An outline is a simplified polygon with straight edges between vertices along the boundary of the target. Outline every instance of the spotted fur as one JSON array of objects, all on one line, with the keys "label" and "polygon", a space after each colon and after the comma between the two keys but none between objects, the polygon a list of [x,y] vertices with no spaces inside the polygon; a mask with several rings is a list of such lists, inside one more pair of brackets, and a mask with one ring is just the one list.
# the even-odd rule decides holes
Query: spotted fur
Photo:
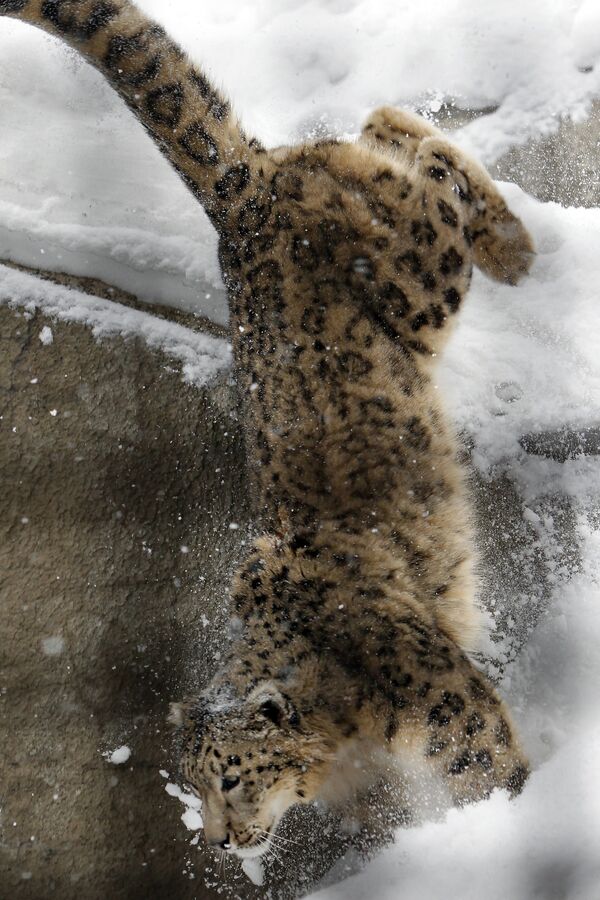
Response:
[{"label": "spotted fur", "polygon": [[386,772],[420,781],[457,804],[487,796],[495,786],[520,791],[528,772],[503,701],[466,655],[476,632],[472,569],[472,538],[454,440],[447,426],[434,383],[433,368],[466,294],[474,264],[492,278],[514,284],[528,271],[534,249],[525,228],[509,210],[486,172],[423,119],[387,107],[372,114],[356,144],[330,140],[267,151],[242,131],[228,103],[162,30],[126,0],[0,0],[0,13],[16,16],[63,38],[100,69],[143,124],[206,211],[218,233],[222,273],[229,295],[237,380],[246,404],[248,441],[254,454],[259,513],[264,532],[236,573],[232,589],[232,643],[223,666],[207,689],[173,711],[182,728],[184,776],[204,801],[206,840],[245,855],[260,855],[286,808],[318,798],[343,807]]}]

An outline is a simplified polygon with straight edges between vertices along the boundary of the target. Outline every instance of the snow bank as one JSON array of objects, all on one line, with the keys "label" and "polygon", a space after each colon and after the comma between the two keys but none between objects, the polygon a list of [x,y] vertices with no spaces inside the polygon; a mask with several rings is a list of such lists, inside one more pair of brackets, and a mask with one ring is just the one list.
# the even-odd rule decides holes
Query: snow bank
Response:
[{"label": "snow bank", "polygon": [[[43,280],[29,274],[0,265],[0,305],[7,305],[29,312],[40,310],[46,315],[62,321],[84,324],[91,328],[95,338],[115,336],[126,338],[140,337],[152,348],[162,351],[181,365],[183,380],[198,386],[204,384],[231,363],[231,348],[228,342],[167,321],[150,314]],[[42,343],[50,343],[46,338]]]},{"label": "snow bank", "polygon": [[[424,108],[434,116],[444,101],[470,109],[498,109],[466,126],[457,137],[488,164],[515,143],[555,130],[562,115],[581,116],[600,87],[600,43],[594,27],[598,20],[596,0],[505,0],[422,0],[418,4],[385,0],[240,0],[140,0],[139,6],[159,20],[227,91],[248,128],[269,144],[279,144],[325,130],[356,133],[372,107],[384,103]],[[216,259],[216,237],[203,212],[102,77],[59,42],[23,24],[2,19],[0,31],[0,259],[101,278],[146,300],[198,311],[223,323],[228,315]],[[44,122],[41,144],[39,122]]]},{"label": "snow bank", "polygon": [[597,286],[600,280],[600,211],[595,209],[565,209],[555,204],[541,204],[513,185],[499,185],[513,210],[519,214],[532,233],[538,253],[531,273],[517,288],[493,283],[477,272],[454,334],[441,360],[438,380],[459,430],[467,431],[475,444],[474,461],[483,471],[510,456],[525,456],[518,440],[525,434],[564,428],[581,429],[600,421],[600,305]]}]

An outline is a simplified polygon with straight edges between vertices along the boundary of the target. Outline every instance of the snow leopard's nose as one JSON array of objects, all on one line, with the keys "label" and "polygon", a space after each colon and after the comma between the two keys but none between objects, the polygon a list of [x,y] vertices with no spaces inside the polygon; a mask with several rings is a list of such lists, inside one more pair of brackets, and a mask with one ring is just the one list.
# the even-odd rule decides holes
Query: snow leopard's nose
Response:
[{"label": "snow leopard's nose", "polygon": [[231,843],[229,834],[226,834],[224,838],[214,838],[208,841],[209,845],[212,847],[219,848],[225,850],[231,849]]}]

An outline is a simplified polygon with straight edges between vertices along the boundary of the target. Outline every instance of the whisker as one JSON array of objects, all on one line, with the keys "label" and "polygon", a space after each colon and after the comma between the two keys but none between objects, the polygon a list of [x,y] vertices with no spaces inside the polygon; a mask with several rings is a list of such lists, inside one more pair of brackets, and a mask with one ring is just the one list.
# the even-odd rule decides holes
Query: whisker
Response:
[{"label": "whisker", "polygon": [[289,847],[286,845],[278,843],[277,842],[276,840],[271,838],[271,845],[279,850],[284,852],[289,850]]},{"label": "whisker", "polygon": [[291,839],[286,838],[279,834],[262,830],[263,835],[267,835],[273,839],[300,846],[300,843]]},{"label": "whisker", "polygon": [[268,850],[266,855],[271,858],[279,862],[281,861],[281,855],[279,849],[272,845],[271,845]]},{"label": "whisker", "polygon": [[264,838],[259,842],[258,846],[262,847],[266,845],[268,848],[267,853],[264,855],[268,858],[270,856],[279,861],[280,861],[280,857],[278,851],[284,848],[279,847],[268,837],[266,832],[263,832]]},{"label": "whisker", "polygon": [[270,862],[274,859],[278,859],[270,842],[266,840],[262,840],[257,842],[256,846],[261,849],[261,859],[265,862]]}]

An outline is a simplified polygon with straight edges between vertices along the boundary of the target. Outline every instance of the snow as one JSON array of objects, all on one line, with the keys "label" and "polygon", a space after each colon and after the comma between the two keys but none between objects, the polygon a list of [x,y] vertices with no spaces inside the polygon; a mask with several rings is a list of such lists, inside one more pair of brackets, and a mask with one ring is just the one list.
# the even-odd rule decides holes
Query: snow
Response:
[{"label": "snow", "polygon": [[263,886],[265,874],[263,866],[259,859],[250,859],[246,859],[241,862],[241,868],[244,873],[253,884],[257,886]]},{"label": "snow", "polygon": [[[441,820],[399,830],[394,842],[359,871],[351,855],[340,861],[315,896],[323,900],[439,900],[598,900],[600,879],[600,707],[596,699],[600,673],[600,458],[581,454],[600,411],[600,211],[539,203],[511,184],[499,187],[530,229],[539,252],[530,276],[517,288],[493,284],[477,273],[455,333],[439,366],[438,383],[455,424],[471,444],[473,464],[482,480],[506,477],[516,492],[513,514],[529,539],[512,548],[515,567],[527,573],[537,591],[536,558],[550,588],[544,612],[514,660],[509,637],[492,647],[495,657],[510,659],[501,683],[535,770],[522,795],[513,801],[499,791],[487,802],[450,812]],[[333,130],[355,136],[368,112],[381,102],[418,108],[443,123],[444,106],[486,112],[458,129],[455,139],[489,165],[512,147],[555,131],[563,117],[582,118],[600,92],[600,5],[595,0],[341,0],[140,0],[140,6],[160,20],[226,91],[249,130],[271,145]],[[215,235],[202,211],[101,76],[59,43],[18,23],[0,19],[0,257],[32,266],[98,277],[147,301],[186,309],[225,323],[228,311],[217,264]],[[200,385],[231,364],[229,344],[152,316],[0,266],[0,301],[27,315],[38,309],[56,321],[84,323],[98,336],[139,337],[180,363],[185,381]],[[185,805],[182,820],[197,845],[202,824],[200,800],[168,781],[166,791]],[[565,432],[580,434],[579,442],[565,439],[562,453],[526,453],[524,436]],[[559,525],[561,503],[568,504],[573,560],[565,564]],[[531,597],[510,597],[517,631],[527,619]],[[262,871],[245,860],[242,871],[258,885]],[[58,636],[42,641],[43,653],[58,653]],[[45,325],[38,338],[50,349],[54,331]],[[40,144],[39,122],[44,121],[43,149]]]},{"label": "snow", "polygon": [[595,0],[583,0],[575,15],[572,28],[572,33],[576,62],[581,69],[590,68],[600,56],[600,8]]},{"label": "snow", "polygon": [[470,295],[462,310],[456,333],[442,356],[438,382],[451,408],[459,430],[468,432],[475,442],[474,459],[479,468],[486,469],[508,457],[523,454],[519,441],[523,434],[563,428],[584,429],[600,408],[600,307],[595,286],[600,278],[600,258],[595,250],[600,244],[600,211],[595,209],[566,209],[554,204],[537,202],[513,185],[499,185],[513,210],[523,219],[533,236],[538,253],[530,276],[517,287],[494,284],[476,271]]},{"label": "snow", "polygon": [[199,812],[193,809],[188,809],[182,814],[181,819],[188,830],[196,831],[203,828],[203,821]]},{"label": "snow", "polygon": [[[329,130],[356,134],[372,107],[386,103],[423,108],[435,116],[445,103],[467,109],[496,110],[462,128],[456,137],[489,165],[515,143],[556,130],[562,115],[581,117],[600,88],[598,0],[422,0],[418,3],[383,0],[238,0],[141,0],[139,6],[159,20],[226,91],[249,129],[271,146]],[[216,237],[204,214],[144,132],[98,73],[59,42],[19,22],[3,19],[0,24],[0,259],[101,278],[148,301],[173,305],[226,322],[227,309],[217,263]],[[44,121],[43,147],[40,143],[39,122]]]},{"label": "snow", "polygon": [[114,750],[104,752],[103,755],[109,763],[116,765],[121,765],[125,763],[130,759],[131,753],[131,749],[126,745],[122,745]]},{"label": "snow", "polygon": [[41,343],[45,346],[50,346],[53,342],[53,334],[52,329],[48,326],[44,326],[41,330],[39,335],[39,339]]},{"label": "snow", "polygon": [[[231,364],[231,348],[228,342],[165,320],[145,312],[125,307],[117,303],[43,280],[33,275],[0,265],[0,305],[7,304],[28,314],[38,310],[59,321],[84,324],[90,327],[95,337],[102,338],[117,336],[124,338],[140,337],[151,347],[160,351],[180,363],[183,381],[200,386]],[[55,409],[50,415],[58,414]]]},{"label": "snow", "polygon": [[[164,788],[169,795],[178,799],[185,806],[185,810],[180,819],[188,830],[196,832],[203,828],[203,822],[201,813],[202,807],[200,799],[190,792],[182,790],[177,784],[168,781]],[[160,771],[161,776],[168,778],[168,773]],[[197,840],[195,837],[192,841],[193,845],[197,844]]]}]

